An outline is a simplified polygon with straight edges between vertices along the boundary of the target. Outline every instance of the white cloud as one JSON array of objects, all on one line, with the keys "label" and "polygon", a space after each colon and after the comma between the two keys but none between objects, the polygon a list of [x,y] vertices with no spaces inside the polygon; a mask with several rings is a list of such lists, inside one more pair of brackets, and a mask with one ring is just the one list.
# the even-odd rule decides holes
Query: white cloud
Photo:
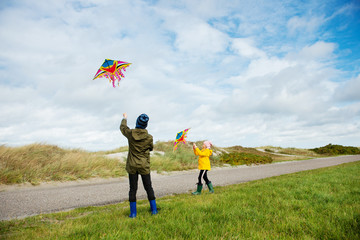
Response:
[{"label": "white cloud", "polygon": [[291,18],[290,18],[287,24],[288,29],[290,35],[299,34],[312,34],[317,31],[320,26],[323,22],[324,20],[320,17],[311,17],[309,18],[305,16],[303,17],[295,16]]},{"label": "white cloud", "polygon": [[339,86],[338,90],[335,95],[336,99],[338,99],[342,101],[360,101],[360,75],[359,75],[355,78],[353,78],[345,82]]},{"label": "white cloud", "polygon": [[[128,143],[118,130],[123,112],[128,112],[130,128],[135,125],[136,117],[144,112],[150,116],[149,129],[155,140],[172,140],[178,131],[191,126],[189,141],[208,139],[221,146],[233,145],[256,146],[269,144],[287,146],[317,146],[338,140],[345,144],[357,144],[353,140],[360,136],[359,117],[359,77],[348,79],[347,74],[339,66],[337,51],[342,43],[326,39],[331,33],[321,31],[324,25],[349,12],[345,5],[336,15],[333,11],[316,13],[309,11],[315,7],[299,5],[295,2],[271,1],[232,2],[224,1],[153,1],[69,1],[65,4],[51,1],[16,1],[10,6],[3,6],[0,11],[0,128],[0,144],[18,145],[35,142],[46,142],[68,147],[78,147],[90,150],[111,149]],[[91,80],[105,58],[124,60],[133,63],[128,69],[119,87],[114,89],[106,79]]]},{"label": "white cloud", "polygon": [[318,60],[325,59],[329,60],[329,59],[333,58],[333,53],[336,47],[337,46],[333,43],[328,43],[321,41],[314,43],[313,45],[304,47],[299,54],[299,56],[305,60]]},{"label": "white cloud", "polygon": [[206,22],[201,19],[188,14],[178,10],[174,10],[170,11],[166,10],[159,10],[158,13],[164,16],[164,25],[166,29],[170,32],[175,34],[175,38],[174,45],[179,51],[184,52],[193,56],[201,55],[199,56],[215,54],[223,51],[226,49],[228,42],[228,38],[225,34],[218,30],[214,28]]},{"label": "white cloud", "polygon": [[[297,53],[290,53],[282,58],[275,57],[269,58],[265,57],[257,59],[251,61],[246,71],[237,77],[233,77],[229,81],[234,88],[231,95],[224,99],[219,104],[216,110],[225,115],[232,113],[235,119],[240,114],[245,114],[257,113],[261,115],[265,118],[269,116],[275,116],[285,121],[290,118],[303,124],[307,124],[315,122],[321,122],[326,119],[333,123],[343,119],[340,117],[333,117],[330,111],[333,103],[331,99],[338,85],[331,80],[336,78],[336,71],[328,67],[326,63],[321,62],[325,56],[329,56],[333,54],[333,45],[320,42],[310,46],[306,46]],[[306,61],[303,60],[306,55]]]},{"label": "white cloud", "polygon": [[261,50],[253,46],[254,45],[253,40],[252,40],[248,38],[244,38],[240,39],[241,38],[235,38],[237,39],[233,39],[232,44],[233,49],[237,52],[242,56],[248,58],[258,58],[262,57],[262,58],[266,56],[266,53],[265,53]]}]

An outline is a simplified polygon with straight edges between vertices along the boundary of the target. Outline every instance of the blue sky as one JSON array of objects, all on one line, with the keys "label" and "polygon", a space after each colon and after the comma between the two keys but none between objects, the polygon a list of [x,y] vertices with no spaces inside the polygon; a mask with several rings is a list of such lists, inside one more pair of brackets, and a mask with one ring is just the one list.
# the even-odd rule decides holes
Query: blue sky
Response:
[{"label": "blue sky", "polygon": [[[150,118],[148,129],[156,141],[174,140],[177,132],[190,127],[188,141],[211,140],[215,145],[223,147],[237,145],[252,147],[268,145],[287,147],[311,148],[322,146],[329,143],[356,146],[360,146],[360,4],[358,0],[297,1],[293,0],[273,1],[228,1],[224,0],[188,1],[95,0],[81,1],[44,1],[0,1],[0,144],[15,146],[40,142],[71,148],[80,148],[92,151],[112,149],[128,144],[118,130],[123,112],[127,112],[129,127],[134,127],[137,116],[146,112]],[[105,58],[132,62],[119,86],[115,88],[105,79],[91,80]]]}]

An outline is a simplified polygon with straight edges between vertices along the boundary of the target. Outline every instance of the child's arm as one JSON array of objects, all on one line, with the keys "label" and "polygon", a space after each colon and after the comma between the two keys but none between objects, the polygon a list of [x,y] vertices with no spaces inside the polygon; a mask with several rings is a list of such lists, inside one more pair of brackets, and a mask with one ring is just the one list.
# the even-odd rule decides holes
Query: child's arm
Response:
[{"label": "child's arm", "polygon": [[120,129],[120,130],[124,136],[128,138],[130,134],[130,132],[131,132],[129,127],[127,125],[127,114],[125,113],[124,112],[123,117],[124,117],[121,122]]},{"label": "child's arm", "polygon": [[195,156],[196,155],[202,157],[207,157],[211,156],[212,152],[212,150],[202,151],[198,148],[194,149]]},{"label": "child's arm", "polygon": [[193,143],[193,150],[195,155],[197,155],[196,149],[197,147],[195,143]]}]

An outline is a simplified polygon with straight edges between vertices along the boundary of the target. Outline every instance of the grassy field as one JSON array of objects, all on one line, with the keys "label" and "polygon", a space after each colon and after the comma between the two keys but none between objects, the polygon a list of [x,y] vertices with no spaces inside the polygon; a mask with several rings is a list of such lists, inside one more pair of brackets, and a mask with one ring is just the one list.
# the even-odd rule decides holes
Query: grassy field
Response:
[{"label": "grassy field", "polygon": [[[41,182],[58,181],[67,181],[80,179],[99,178],[118,177],[126,175],[125,167],[125,163],[118,160],[105,157],[107,154],[127,151],[128,147],[121,147],[112,151],[100,152],[89,152],[78,149],[64,149],[52,145],[37,143],[19,147],[14,147],[0,146],[0,184],[9,184],[30,183],[35,185]],[[157,142],[153,150],[164,152],[164,155],[156,154],[151,157],[151,169],[159,172],[166,171],[175,171],[193,169],[197,169],[197,158],[194,154],[192,148],[192,142],[185,145],[181,145],[174,153],[173,148],[173,142]],[[253,154],[271,156],[276,161],[295,159],[299,157],[284,157],[265,152],[258,151],[252,148],[243,148],[238,146],[231,148],[213,148],[215,154],[211,158],[211,162],[212,166],[222,166],[224,163],[220,161],[219,155],[224,152],[248,152]],[[199,147],[201,142],[196,142]],[[302,156],[303,159],[308,156]]]},{"label": "grassy field", "polygon": [[215,194],[205,193],[199,196],[194,196],[190,194],[183,194],[157,199],[159,214],[154,216],[150,214],[148,201],[138,201],[138,217],[134,219],[128,219],[129,209],[127,202],[101,207],[88,207],[61,213],[42,215],[21,220],[5,221],[0,222],[0,239],[174,239],[360,239],[360,162],[355,162],[338,166],[286,175],[225,187],[215,187]]},{"label": "grassy field", "polygon": [[[35,143],[26,146],[16,147],[0,146],[0,184],[8,184],[30,183],[34,185],[44,182],[59,181],[68,181],[81,179],[119,177],[127,175],[124,162],[106,157],[107,153],[108,154],[128,151],[128,146],[120,147],[111,151],[89,152],[78,149],[65,149],[52,145]],[[316,157],[322,157],[327,155],[316,154],[314,151],[303,149],[272,147],[271,146],[261,147],[262,151],[254,148],[248,148],[237,146],[223,148],[212,146],[214,153],[210,158],[212,167],[222,166],[226,163],[234,164],[253,164],[264,163],[263,159],[267,159],[265,162],[269,163],[274,162],[296,160],[303,160]],[[196,169],[198,165],[197,158],[194,154],[192,148],[192,142],[189,142],[185,145],[181,144],[177,150],[173,152],[173,141],[166,142],[156,142],[154,146],[155,151],[163,152],[165,154],[154,154],[151,158],[151,171],[164,172]],[[196,142],[197,146],[202,146],[202,141]],[[234,156],[241,159],[233,159]],[[228,158],[224,156],[230,154]],[[232,161],[224,161],[224,159],[230,160]]]}]

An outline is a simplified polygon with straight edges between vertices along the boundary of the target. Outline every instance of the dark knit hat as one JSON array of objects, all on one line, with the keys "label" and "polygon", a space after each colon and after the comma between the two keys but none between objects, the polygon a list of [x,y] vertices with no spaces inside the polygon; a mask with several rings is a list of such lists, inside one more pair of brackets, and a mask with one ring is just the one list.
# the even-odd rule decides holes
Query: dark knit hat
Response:
[{"label": "dark knit hat", "polygon": [[145,114],[141,114],[137,119],[136,124],[136,128],[138,128],[145,129],[147,126],[149,119],[149,117]]}]

